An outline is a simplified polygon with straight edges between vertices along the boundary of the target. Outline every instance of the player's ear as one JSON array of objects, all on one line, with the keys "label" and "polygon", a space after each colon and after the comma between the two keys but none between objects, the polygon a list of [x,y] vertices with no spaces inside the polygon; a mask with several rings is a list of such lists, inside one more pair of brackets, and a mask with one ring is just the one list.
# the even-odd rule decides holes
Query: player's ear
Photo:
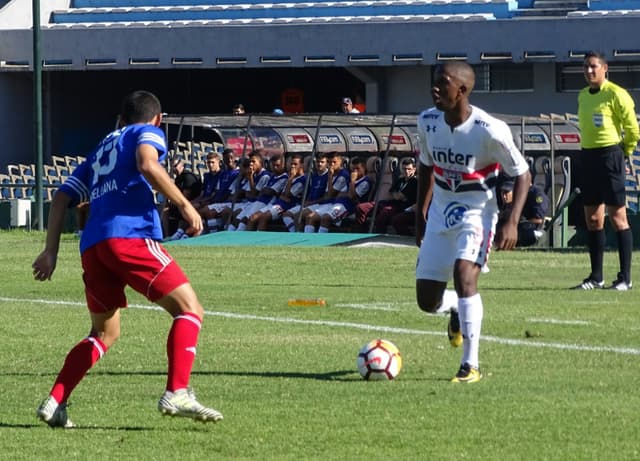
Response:
[{"label": "player's ear", "polygon": [[157,127],[159,127],[162,121],[162,115],[163,114],[159,113],[151,120],[151,124]]}]

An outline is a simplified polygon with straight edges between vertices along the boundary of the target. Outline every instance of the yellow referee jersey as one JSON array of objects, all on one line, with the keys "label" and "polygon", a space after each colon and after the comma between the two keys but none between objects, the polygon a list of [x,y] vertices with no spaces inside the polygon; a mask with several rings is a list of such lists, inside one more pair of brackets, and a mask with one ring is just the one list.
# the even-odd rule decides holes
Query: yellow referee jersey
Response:
[{"label": "yellow referee jersey", "polygon": [[582,89],[578,96],[578,109],[579,125],[581,132],[581,144],[583,148],[598,148],[610,146],[623,142],[623,147],[625,155],[631,155],[636,148],[640,135],[633,99],[625,89],[605,79],[598,93],[591,94],[588,87]]}]

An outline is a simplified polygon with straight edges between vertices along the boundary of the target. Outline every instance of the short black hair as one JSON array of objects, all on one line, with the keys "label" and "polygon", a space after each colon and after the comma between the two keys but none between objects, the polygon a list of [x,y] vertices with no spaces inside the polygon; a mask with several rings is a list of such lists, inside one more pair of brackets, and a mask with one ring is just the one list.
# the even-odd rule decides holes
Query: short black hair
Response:
[{"label": "short black hair", "polygon": [[120,121],[125,125],[150,122],[153,118],[162,112],[160,101],[155,95],[147,91],[139,90],[131,93],[124,98],[121,106]]},{"label": "short black hair", "polygon": [[595,50],[591,50],[585,54],[584,61],[585,61],[591,58],[595,58],[599,60],[602,64],[607,64],[607,60],[604,54],[604,53]]}]

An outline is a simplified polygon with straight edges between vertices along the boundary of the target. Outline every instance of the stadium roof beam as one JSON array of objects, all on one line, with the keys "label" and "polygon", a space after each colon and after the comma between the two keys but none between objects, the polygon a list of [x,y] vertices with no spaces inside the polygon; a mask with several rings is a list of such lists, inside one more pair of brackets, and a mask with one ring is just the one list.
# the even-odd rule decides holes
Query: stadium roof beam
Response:
[{"label": "stadium roof beam", "polygon": [[171,63],[174,65],[202,65],[203,63],[203,59],[201,58],[175,58],[175,57],[171,59]]},{"label": "stadium roof beam", "polygon": [[284,64],[291,63],[291,60],[292,61],[290,56],[261,56],[259,60],[260,60],[260,63],[265,64]]},{"label": "stadium roof beam", "polygon": [[335,56],[305,56],[304,58],[304,62],[307,63],[331,63],[335,62]]},{"label": "stadium roof beam", "polygon": [[216,64],[221,65],[236,65],[247,64],[247,58],[245,57],[220,57],[216,58]]},{"label": "stadium roof beam", "polygon": [[576,59],[584,59],[587,53],[587,51],[571,50],[569,52],[569,58]]},{"label": "stadium roof beam", "polygon": [[483,61],[487,61],[491,60],[495,61],[502,60],[512,60],[512,53],[510,52],[482,52],[480,58]]},{"label": "stadium roof beam", "polygon": [[374,62],[378,62],[380,59],[379,55],[349,55],[348,57],[348,61],[351,62],[357,63]]},{"label": "stadium roof beam", "polygon": [[117,60],[113,58],[88,58],[86,59],[85,60],[85,66],[88,67],[99,67],[114,66],[117,64]]},{"label": "stadium roof beam", "polygon": [[614,57],[639,57],[640,55],[640,49],[628,50],[620,50],[616,49],[613,53]]},{"label": "stadium roof beam", "polygon": [[553,60],[556,58],[556,54],[552,51],[525,51],[523,55],[525,60]]},{"label": "stadium roof beam", "polygon": [[71,59],[45,59],[47,60],[43,60],[43,67],[46,68],[53,68],[51,67],[58,68],[69,67],[73,66],[73,60]]},{"label": "stadium roof beam", "polygon": [[160,63],[160,59],[158,58],[129,58],[129,65],[135,66],[144,65],[159,65]]},{"label": "stadium roof beam", "polygon": [[465,53],[442,53],[438,52],[436,55],[436,60],[441,61],[466,61],[467,59],[467,54]]},{"label": "stadium roof beam", "polygon": [[408,53],[410,54],[393,54],[393,59],[392,57],[393,62],[421,62],[423,61],[423,57],[422,53],[418,53],[412,54]]}]

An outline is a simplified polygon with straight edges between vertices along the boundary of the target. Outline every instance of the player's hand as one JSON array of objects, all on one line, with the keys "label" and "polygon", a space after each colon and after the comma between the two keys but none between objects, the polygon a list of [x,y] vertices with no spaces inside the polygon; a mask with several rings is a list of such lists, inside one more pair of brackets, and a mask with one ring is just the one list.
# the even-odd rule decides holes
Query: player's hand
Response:
[{"label": "player's hand", "polygon": [[356,182],[358,178],[358,174],[357,171],[352,171],[350,175],[351,182],[354,183]]},{"label": "player's hand", "polygon": [[517,231],[517,225],[512,223],[507,222],[498,229],[495,240],[495,245],[497,250],[511,250],[515,248],[517,241],[518,234]]},{"label": "player's hand", "polygon": [[45,249],[35,260],[32,265],[34,278],[35,280],[42,281],[50,280],[52,275],[55,270],[57,262],[57,253]]},{"label": "player's hand", "polygon": [[202,219],[200,215],[190,203],[186,203],[184,207],[180,209],[181,214],[187,225],[186,233],[190,236],[193,237],[197,236],[201,234],[203,230],[203,224]]}]

